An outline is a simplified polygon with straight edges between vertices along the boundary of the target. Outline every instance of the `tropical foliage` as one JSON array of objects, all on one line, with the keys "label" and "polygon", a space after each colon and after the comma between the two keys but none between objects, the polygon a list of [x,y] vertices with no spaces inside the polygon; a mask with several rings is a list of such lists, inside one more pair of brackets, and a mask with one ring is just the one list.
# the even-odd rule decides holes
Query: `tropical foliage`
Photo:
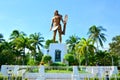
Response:
[{"label": "tropical foliage", "polygon": [[3,39],[3,36],[0,32],[0,43],[6,40]]},{"label": "tropical foliage", "polygon": [[49,63],[50,62],[52,57],[49,55],[44,55],[42,58],[42,62],[45,64]]},{"label": "tropical foliage", "polygon": [[[97,47],[97,50],[99,48],[99,44],[100,44],[101,47],[103,48],[103,42],[105,42],[106,40],[105,34],[102,31],[106,31],[106,29],[104,29],[102,26],[99,26],[97,27],[94,25],[89,28],[89,31],[88,30],[89,38],[93,40],[93,44],[95,44],[96,43],[97,46],[96,46]],[[98,44],[98,43],[100,43]]]},{"label": "tropical foliage", "polygon": [[[44,48],[45,47],[47,50],[52,42],[53,44],[54,42],[53,40],[48,40],[50,39],[46,40]],[[56,44],[57,42],[58,44],[58,41],[55,41]]]},{"label": "tropical foliage", "polygon": [[92,43],[92,40],[91,39],[87,39],[87,40],[84,38],[83,37],[77,45],[76,43],[75,49],[77,56],[78,54],[78,60],[79,58],[84,56],[86,61],[85,64],[86,66],[88,63],[88,56],[89,54],[93,54],[95,49],[95,48]]},{"label": "tropical foliage", "polygon": [[75,64],[74,63],[75,59],[73,55],[74,54],[66,54],[64,57],[65,60],[68,61],[69,65]]},{"label": "tropical foliage", "polygon": [[[40,33],[30,34],[32,35],[28,36],[23,32],[18,30],[13,30],[11,34],[10,35],[9,41],[10,40],[9,42],[8,42],[4,40],[2,34],[0,34],[0,42],[1,40],[0,47],[0,60],[1,64],[0,65],[5,64],[27,64],[34,55],[34,59],[36,65],[37,64],[41,61],[42,57],[42,53],[40,49],[40,47],[44,47],[43,46],[42,42],[44,42],[44,38],[42,37]],[[5,60],[3,58],[4,56]],[[28,56],[29,53],[29,58]],[[9,61],[6,61],[7,60]]]},{"label": "tropical foliage", "polygon": [[[80,37],[75,35],[71,35],[66,41],[67,47],[67,53],[64,57],[65,60],[69,62],[69,65],[75,65],[79,63],[79,65],[89,65],[93,66],[98,65],[103,65],[107,66],[112,65],[119,65],[120,55],[120,50],[119,52],[120,46],[120,35],[113,37],[112,41],[113,42],[109,43],[110,47],[108,50],[103,50],[105,49],[100,50],[99,46],[103,48],[104,48],[104,42],[107,40],[105,36],[107,36],[101,31],[107,31],[102,26],[98,26],[94,25],[89,28],[88,35],[89,35],[88,38],[81,38],[80,40]],[[11,33],[8,41],[5,40],[3,35],[0,32],[0,65],[7,64],[11,65],[9,64],[23,65],[21,64],[28,65],[39,65],[40,62],[47,64],[49,63],[50,65],[53,64],[53,65],[56,63],[52,63],[51,60],[52,57],[48,55],[43,55],[41,48],[42,49],[46,48],[49,52],[49,47],[50,43],[53,43],[53,40],[49,40],[49,39],[45,41],[41,34],[40,32],[31,34],[27,36],[23,31],[15,30],[13,30],[12,33]],[[45,46],[43,43],[45,42]],[[58,42],[59,41],[55,42],[58,43]]]},{"label": "tropical foliage", "polygon": [[110,44],[109,42],[110,49],[109,50],[112,56],[116,58],[113,59],[118,61],[114,61],[117,62],[114,64],[118,65],[120,62],[120,35],[118,35],[112,38],[112,42]]},{"label": "tropical foliage", "polygon": [[79,42],[80,38],[78,36],[74,35],[73,35],[69,37],[70,38],[66,40],[66,44],[68,45],[68,52],[73,53],[75,53],[75,45]]},{"label": "tropical foliage", "polygon": [[114,36],[111,43],[109,43],[110,47],[110,52],[115,55],[120,56],[120,35],[119,35],[115,37]]}]

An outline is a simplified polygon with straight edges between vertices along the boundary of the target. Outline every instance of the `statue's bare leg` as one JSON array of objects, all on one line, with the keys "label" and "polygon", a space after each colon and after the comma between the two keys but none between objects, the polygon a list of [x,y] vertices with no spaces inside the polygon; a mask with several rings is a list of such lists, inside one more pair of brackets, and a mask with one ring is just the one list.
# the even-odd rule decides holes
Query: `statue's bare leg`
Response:
[{"label": "statue's bare leg", "polygon": [[57,41],[56,40],[56,34],[57,30],[55,30],[53,36],[53,42]]},{"label": "statue's bare leg", "polygon": [[59,35],[59,40],[61,44],[62,41],[62,30],[60,25],[58,29]]},{"label": "statue's bare leg", "polygon": [[59,40],[61,44],[62,41],[62,35],[59,31]]}]

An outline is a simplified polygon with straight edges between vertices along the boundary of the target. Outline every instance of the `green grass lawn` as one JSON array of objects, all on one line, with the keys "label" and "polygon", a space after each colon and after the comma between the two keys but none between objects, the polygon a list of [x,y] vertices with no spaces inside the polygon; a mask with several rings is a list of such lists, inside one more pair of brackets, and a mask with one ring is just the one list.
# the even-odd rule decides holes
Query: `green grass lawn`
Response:
[{"label": "green grass lawn", "polygon": [[47,70],[44,72],[49,73],[72,73],[72,71],[66,70]]},{"label": "green grass lawn", "polygon": [[[66,70],[45,70],[46,73],[72,73],[74,71]],[[90,73],[83,71],[79,71],[79,73],[87,74],[91,74]]]},{"label": "green grass lawn", "polygon": [[84,71],[79,71],[79,73],[87,74],[91,74],[91,73]]}]

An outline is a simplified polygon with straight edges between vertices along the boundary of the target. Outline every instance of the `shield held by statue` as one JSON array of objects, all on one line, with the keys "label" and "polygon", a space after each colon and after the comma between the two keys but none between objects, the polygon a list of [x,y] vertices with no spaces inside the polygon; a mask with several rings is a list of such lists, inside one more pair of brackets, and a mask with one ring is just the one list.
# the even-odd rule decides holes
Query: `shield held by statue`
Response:
[{"label": "shield held by statue", "polygon": [[65,35],[66,27],[67,22],[68,18],[68,15],[65,15],[64,20],[63,31],[63,35]]}]

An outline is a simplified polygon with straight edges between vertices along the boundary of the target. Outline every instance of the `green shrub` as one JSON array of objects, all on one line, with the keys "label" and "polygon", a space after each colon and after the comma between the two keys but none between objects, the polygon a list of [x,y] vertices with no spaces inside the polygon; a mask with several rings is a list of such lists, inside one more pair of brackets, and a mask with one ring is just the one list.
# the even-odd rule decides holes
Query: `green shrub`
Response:
[{"label": "green shrub", "polygon": [[[11,79],[14,80],[22,80],[22,77],[20,76],[14,77],[16,76],[12,76]],[[8,80],[8,78],[9,77],[5,76],[0,75],[0,80]]]},{"label": "green shrub", "polygon": [[74,63],[74,58],[73,54],[71,54],[67,53],[69,54],[65,54],[64,59],[69,62],[69,64],[70,66],[70,63]]},{"label": "green shrub", "polygon": [[57,62],[58,63],[53,63],[49,65],[51,66],[66,66],[66,64],[65,63]]},{"label": "green shrub", "polygon": [[17,76],[17,80],[22,80],[22,76]]},{"label": "green shrub", "polygon": [[0,80],[8,80],[6,76],[4,76],[0,75]]},{"label": "green shrub", "polygon": [[26,77],[24,80],[28,80]]},{"label": "green shrub", "polygon": [[30,58],[28,62],[27,61],[27,65],[35,65],[35,62],[33,58]]},{"label": "green shrub", "polygon": [[42,58],[42,62],[46,63],[45,64],[49,62],[50,60],[51,62],[51,56],[49,55],[44,55]]},{"label": "green shrub", "polygon": [[39,71],[38,67],[28,67],[27,70],[27,72],[31,72],[34,73]]},{"label": "green shrub", "polygon": [[74,68],[70,67],[69,66],[68,71],[73,71],[73,69]]}]

